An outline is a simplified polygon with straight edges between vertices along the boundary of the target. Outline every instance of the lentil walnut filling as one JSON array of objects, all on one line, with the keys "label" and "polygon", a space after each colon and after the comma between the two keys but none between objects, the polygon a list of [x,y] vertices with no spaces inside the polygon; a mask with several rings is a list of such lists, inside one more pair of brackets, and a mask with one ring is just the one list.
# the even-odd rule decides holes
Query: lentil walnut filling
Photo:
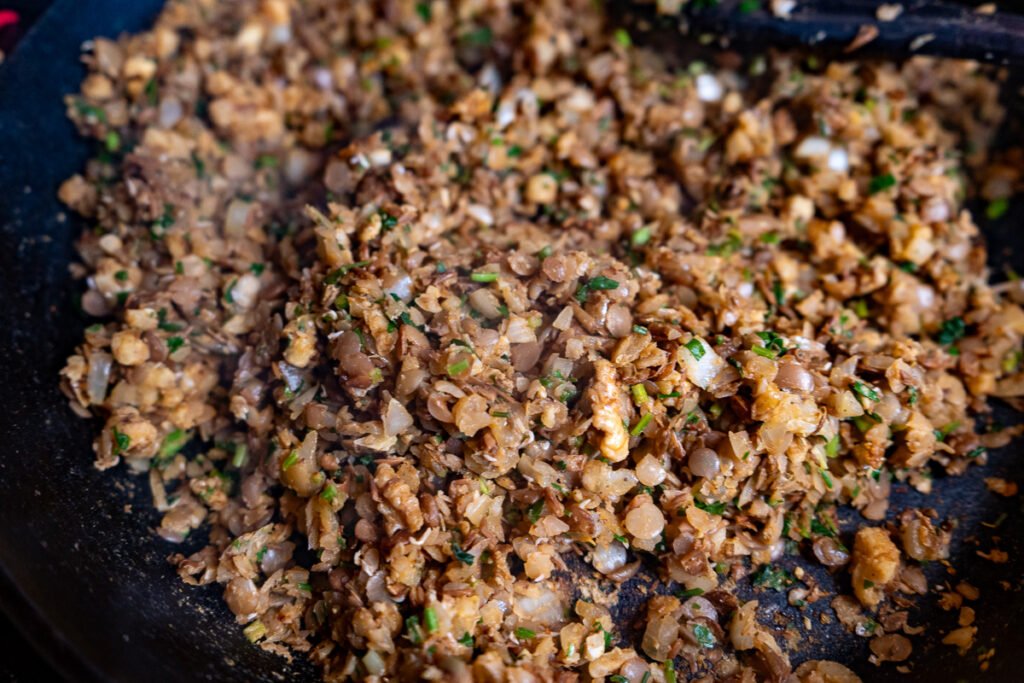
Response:
[{"label": "lentil walnut filling", "polygon": [[[1002,113],[992,75],[975,64],[915,58],[903,64],[849,61],[809,67],[794,55],[778,54],[744,63],[733,53],[679,65],[634,42],[589,0],[335,3],[324,0],[171,0],[149,33],[93,43],[81,95],[68,98],[69,115],[104,151],[61,188],[61,199],[95,225],[80,238],[83,309],[99,318],[61,374],[73,408],[106,421],[95,444],[98,468],[124,463],[149,478],[164,540],[177,543],[206,526],[210,544],[172,560],[189,584],[222,583],[226,602],[251,641],[283,656],[306,651],[326,679],[589,680],[855,681],[857,676],[838,662],[803,661],[758,620],[758,603],[733,594],[743,581],[787,591],[795,607],[828,598],[840,620],[871,640],[874,661],[904,661],[912,654],[907,606],[930,589],[920,563],[947,558],[951,529],[922,511],[888,509],[894,480],[928,492],[933,468],[959,474],[1017,432],[984,430],[988,396],[1014,401],[1023,393],[1021,288],[989,285],[983,243],[964,202],[968,167],[982,174]],[[634,643],[610,617],[617,587],[645,567],[660,579]],[[802,544],[854,593],[829,597],[808,577],[771,564]],[[994,164],[985,191],[1004,203],[1016,179]],[[837,506],[859,510],[863,524],[851,540],[837,532]],[[966,649],[975,635],[969,619],[946,640]],[[570,555],[585,560],[590,577],[567,574]]]}]

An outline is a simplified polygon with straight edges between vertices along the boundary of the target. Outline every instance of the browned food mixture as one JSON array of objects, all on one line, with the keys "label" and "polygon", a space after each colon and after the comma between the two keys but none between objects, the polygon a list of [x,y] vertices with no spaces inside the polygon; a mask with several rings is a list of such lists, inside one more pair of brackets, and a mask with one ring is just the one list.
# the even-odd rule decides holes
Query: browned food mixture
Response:
[{"label": "browned food mixture", "polygon": [[[676,681],[701,673],[715,680],[856,681],[856,675],[835,662],[803,662],[758,621],[758,603],[731,594],[739,578],[787,591],[793,606],[829,598],[841,622],[872,640],[872,661],[905,661],[916,629],[898,607],[929,588],[919,563],[947,558],[951,530],[925,511],[888,509],[894,479],[928,492],[934,468],[958,474],[1012,435],[983,429],[988,398],[1023,394],[1021,288],[990,286],[979,231],[964,207],[966,167],[980,167],[1002,113],[991,76],[973,64],[915,59],[903,65],[851,62],[810,66],[787,54],[744,62],[730,52],[679,64],[636,44],[589,0],[338,3],[325,0],[175,0],[147,34],[93,44],[81,96],[69,98],[69,114],[106,152],[61,188],[61,197],[93,226],[82,236],[83,309],[99,318],[62,374],[76,410],[106,421],[96,442],[97,466],[148,472],[163,538],[174,543],[208,525],[209,546],[173,560],[189,583],[218,582],[248,639],[273,652],[307,651],[327,680],[380,679]],[[610,617],[616,586],[644,568],[659,578],[633,637]],[[835,597],[771,564],[800,543],[840,576],[850,595]],[[836,529],[836,506],[853,506],[864,518],[854,537]],[[947,642],[966,649],[973,638],[973,610]],[[988,187],[988,199],[1006,199],[1017,177]],[[567,573],[570,559],[590,576]]]}]

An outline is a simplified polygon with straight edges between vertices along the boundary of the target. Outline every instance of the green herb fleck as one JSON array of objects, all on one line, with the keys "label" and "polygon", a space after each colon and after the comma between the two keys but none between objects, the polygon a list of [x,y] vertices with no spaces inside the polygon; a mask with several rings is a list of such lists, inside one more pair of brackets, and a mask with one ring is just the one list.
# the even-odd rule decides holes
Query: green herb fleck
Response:
[{"label": "green herb fleck", "polygon": [[630,239],[632,247],[637,247],[645,245],[651,239],[651,231],[650,226],[643,226],[632,234]]},{"label": "green herb fleck", "polygon": [[618,282],[604,276],[598,276],[580,285],[577,290],[575,296],[580,303],[586,302],[591,291],[595,291],[604,290],[604,291],[617,289],[620,286]]},{"label": "green herb fleck", "polygon": [[717,642],[714,636],[706,625],[698,623],[693,628],[695,639],[703,648],[708,649],[715,647]]},{"label": "green herb fleck", "polygon": [[292,450],[282,462],[281,467],[282,470],[286,470],[293,466],[298,462],[299,458],[298,454],[296,450]]},{"label": "green herb fleck", "polygon": [[447,366],[447,371],[448,375],[454,378],[469,369],[469,360],[463,359]]},{"label": "green herb fleck", "polygon": [[127,451],[131,444],[131,438],[127,435],[121,432],[116,427],[112,429],[114,441],[112,451],[115,456]]},{"label": "green herb fleck", "polygon": [[528,519],[534,524],[538,522],[543,513],[544,507],[544,498],[539,499],[528,508],[527,513]]},{"label": "green herb fleck", "polygon": [[957,316],[943,322],[935,338],[938,343],[948,346],[954,343],[964,337],[966,333],[966,324],[962,317]]},{"label": "green herb fleck", "polygon": [[777,591],[783,591],[794,583],[794,579],[785,568],[775,567],[770,564],[764,564],[753,574],[753,585]]},{"label": "green herb fleck", "polygon": [[878,391],[872,387],[860,381],[855,381],[851,387],[854,392],[867,399],[874,402],[880,401],[881,397]]},{"label": "green herb fleck", "polygon": [[640,436],[642,434],[653,418],[652,413],[645,413],[638,421],[630,431],[630,435],[634,437]]},{"label": "green herb fleck", "polygon": [[468,566],[473,564],[475,560],[474,555],[462,549],[458,541],[452,540],[451,545],[451,550],[454,558]]},{"label": "green herb fleck", "polygon": [[723,501],[717,502],[708,502],[695,497],[694,501],[694,505],[698,508],[710,514],[722,516],[727,508],[727,503]]},{"label": "green herb fleck", "polygon": [[872,178],[869,184],[869,194],[876,194],[892,187],[896,185],[896,179],[891,173],[887,173]]},{"label": "green herb fleck", "polygon": [[493,36],[491,28],[487,26],[479,27],[463,34],[459,38],[460,42],[467,46],[478,47],[487,47],[491,45],[493,40]]},{"label": "green herb fleck", "polygon": [[191,436],[189,432],[179,429],[175,429],[166,436],[163,441],[157,457],[162,461],[166,461],[178,453],[188,442]]},{"label": "green herb fleck", "polygon": [[703,358],[705,354],[705,349],[701,339],[693,338],[684,344],[695,360],[699,360]]},{"label": "green herb fleck", "polygon": [[428,606],[424,610],[424,624],[428,633],[433,633],[437,631],[439,627],[436,613],[433,607]]},{"label": "green herb fleck", "polygon": [[337,490],[334,484],[330,482],[328,482],[318,496],[328,503],[332,503],[335,499],[337,494]]},{"label": "green herb fleck", "polygon": [[416,616],[410,616],[405,621],[407,633],[410,640],[413,644],[419,644],[423,642],[423,637],[420,629],[419,618]]},{"label": "green herb fleck", "polygon": [[1009,206],[1009,201],[1005,198],[999,198],[990,202],[986,208],[985,215],[990,220],[997,220],[1007,213]]}]

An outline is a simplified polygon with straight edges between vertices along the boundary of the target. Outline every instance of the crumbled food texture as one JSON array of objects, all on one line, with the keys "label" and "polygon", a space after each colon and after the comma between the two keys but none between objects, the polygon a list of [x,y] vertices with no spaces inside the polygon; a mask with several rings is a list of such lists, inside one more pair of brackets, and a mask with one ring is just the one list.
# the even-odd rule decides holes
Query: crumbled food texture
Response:
[{"label": "crumbled food texture", "polygon": [[875,40],[879,34],[879,30],[877,26],[873,24],[864,24],[859,27],[858,32],[850,43],[844,47],[844,52],[851,53]]},{"label": "crumbled food texture", "polygon": [[876,10],[876,16],[879,21],[884,22],[888,22],[895,21],[902,13],[904,9],[902,4],[896,3],[885,3],[878,6]]},{"label": "crumbled food texture", "polygon": [[985,478],[986,487],[991,491],[999,495],[1006,497],[1012,497],[1017,495],[1019,490],[1017,483],[1005,480],[1006,479],[995,477]]},{"label": "crumbled food texture", "polygon": [[873,608],[882,600],[884,589],[895,577],[900,564],[900,552],[884,529],[873,527],[865,527],[857,531],[854,543],[851,575],[855,595],[865,607]]},{"label": "crumbled food texture", "polygon": [[[1024,289],[1018,281],[989,285],[985,249],[964,199],[975,191],[999,214],[1020,182],[1020,156],[988,153],[1004,114],[993,75],[979,64],[916,58],[899,64],[839,61],[812,67],[801,55],[780,53],[749,60],[732,53],[684,63],[640,45],[640,33],[611,23],[591,0],[522,0],[341,3],[327,0],[178,0],[143,35],[92,41],[81,93],[67,98],[69,116],[104,151],[58,191],[89,225],[78,242],[83,312],[96,318],[61,374],[75,412],[100,419],[95,465],[147,473],[163,540],[178,544],[208,524],[209,545],[174,562],[186,583],[218,585],[249,641],[282,657],[306,651],[327,679],[662,680],[691,676],[848,683],[857,676],[833,661],[789,665],[793,644],[762,623],[768,608],[733,595],[736,582],[786,594],[794,610],[828,597],[839,621],[872,643],[875,660],[904,661],[906,620],[885,610],[929,591],[920,563],[947,558],[952,529],[927,511],[891,511],[888,496],[897,484],[930,491],[932,470],[961,475],[1018,432],[983,429],[992,395],[1016,403],[1024,394]],[[642,573],[663,583],[630,615],[584,599]],[[806,563],[815,561],[852,580],[852,595],[827,596]],[[840,508],[850,508],[882,527],[840,531]],[[964,583],[941,597],[944,608],[959,609],[978,592]],[[958,648],[970,644],[973,622],[946,637]],[[773,0],[772,12],[788,16],[795,2]],[[624,625],[648,619],[633,643]],[[1013,484],[991,479],[989,486],[1008,494]]]}]

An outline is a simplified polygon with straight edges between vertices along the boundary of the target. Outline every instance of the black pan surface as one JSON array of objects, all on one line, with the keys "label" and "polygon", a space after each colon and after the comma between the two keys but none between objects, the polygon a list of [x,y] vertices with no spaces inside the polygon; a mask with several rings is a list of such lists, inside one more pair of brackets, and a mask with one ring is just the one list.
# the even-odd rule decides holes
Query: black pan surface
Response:
[{"label": "black pan surface", "polygon": [[[63,95],[77,91],[83,72],[78,60],[80,44],[95,36],[143,29],[157,13],[162,0],[59,0],[0,71],[0,595],[0,605],[69,679],[85,681],[314,681],[313,669],[299,658],[292,664],[250,646],[220,598],[218,587],[190,588],[180,582],[165,558],[172,552],[200,547],[202,539],[174,547],[151,534],[158,517],[151,509],[147,483],[120,471],[100,473],[91,466],[93,426],[73,415],[58,388],[58,373],[88,322],[74,304],[78,289],[67,270],[74,257],[72,242],[83,226],[55,200],[59,182],[82,167],[91,150],[64,117]],[[936,472],[935,494],[925,497],[897,484],[889,518],[907,507],[928,506],[958,523],[953,550],[955,575],[937,562],[926,569],[933,586],[966,580],[982,589],[976,604],[979,632],[975,649],[963,657],[939,642],[941,633],[955,627],[956,613],[941,611],[932,595],[912,612],[911,622],[928,624],[930,637],[915,637],[911,675],[901,675],[890,665],[880,668],[867,663],[867,641],[819,621],[819,614],[830,613],[825,599],[808,612],[813,627],[795,663],[810,658],[833,658],[848,664],[867,681],[1024,681],[1018,658],[1024,647],[1024,629],[1018,616],[1024,609],[1024,514],[1020,496],[1006,500],[987,492],[982,479],[989,475],[1024,481],[1018,443],[991,456],[990,465],[953,479]],[[994,268],[1011,262],[1024,273],[1024,245],[1018,235],[1023,212],[1018,207],[997,224],[985,226]],[[624,585],[619,616],[625,635],[640,622],[631,583]],[[757,599],[778,605],[778,616],[800,627],[799,613],[781,605],[782,594],[759,593]],[[1010,553],[1009,564],[995,565],[975,555],[996,546]],[[995,647],[987,673],[979,670],[978,655]],[[1006,424],[1019,419],[999,406],[996,412]],[[854,529],[857,522],[846,518],[844,530]]]}]

